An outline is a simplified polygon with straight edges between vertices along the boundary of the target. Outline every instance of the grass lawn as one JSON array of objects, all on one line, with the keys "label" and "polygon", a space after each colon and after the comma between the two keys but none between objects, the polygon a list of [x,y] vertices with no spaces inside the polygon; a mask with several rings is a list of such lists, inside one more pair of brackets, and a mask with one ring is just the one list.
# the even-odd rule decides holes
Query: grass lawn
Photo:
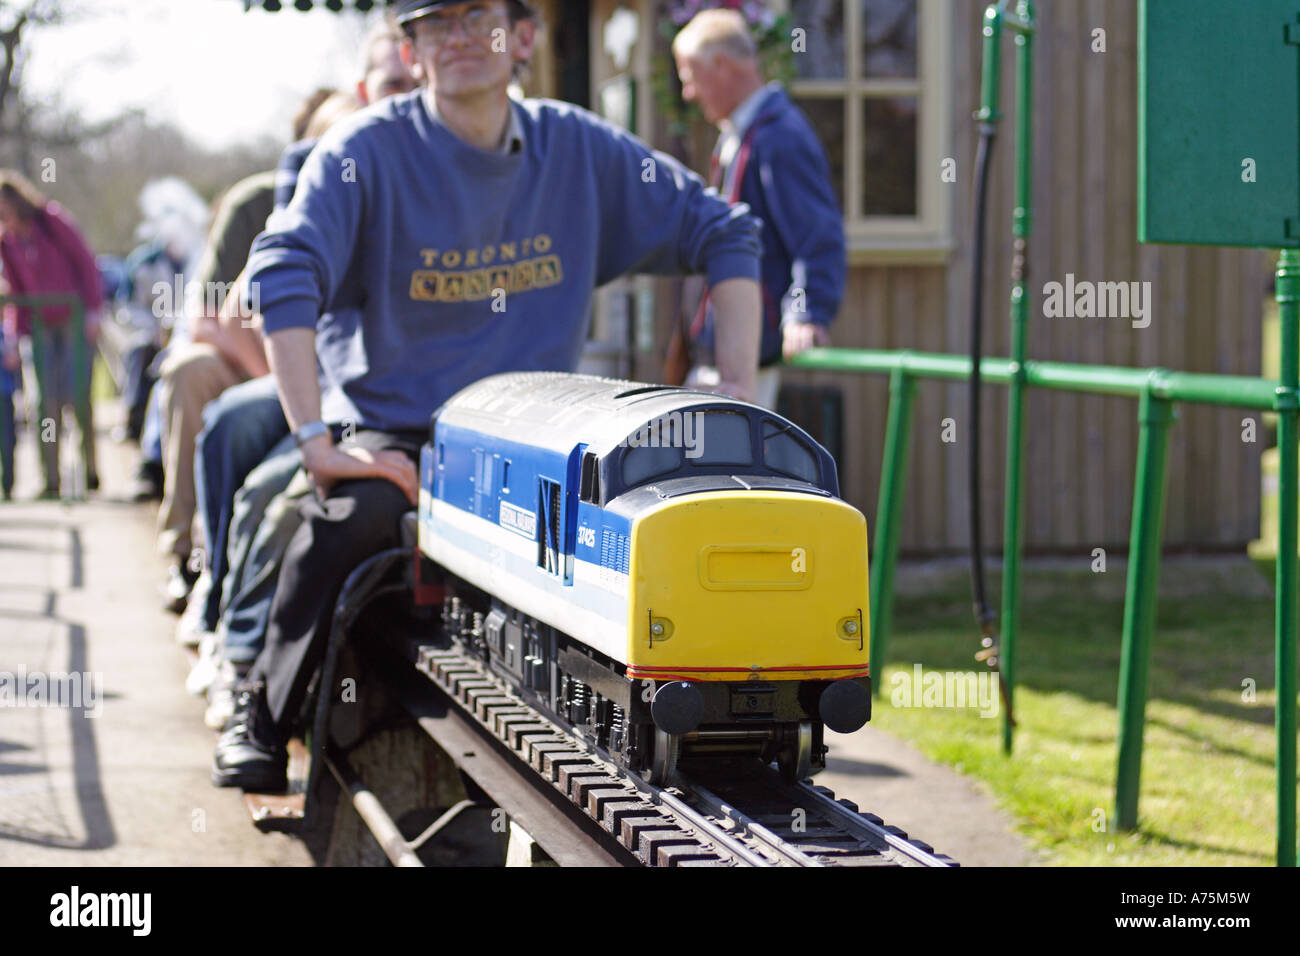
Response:
[{"label": "grass lawn", "polygon": [[[929,669],[966,671],[984,669],[972,659],[979,642],[973,625],[968,578],[959,564],[900,568],[893,637],[872,724],[910,742],[932,758],[984,782],[1050,862],[1067,865],[1271,865],[1275,858],[1273,601],[1270,588],[1245,558],[1168,559],[1161,568],[1157,628],[1152,649],[1138,831],[1121,833],[1113,825],[1118,719],[1116,707],[1125,567],[1112,559],[1106,573],[1093,574],[1086,558],[1072,568],[1060,563],[1034,566],[1024,574],[1015,717],[1018,724],[1012,758],[1001,755],[1001,719],[980,718],[978,710],[893,706],[897,675],[912,675],[914,661]],[[994,575],[989,592],[996,602],[1001,581]],[[1243,681],[1253,681],[1253,702]]]}]

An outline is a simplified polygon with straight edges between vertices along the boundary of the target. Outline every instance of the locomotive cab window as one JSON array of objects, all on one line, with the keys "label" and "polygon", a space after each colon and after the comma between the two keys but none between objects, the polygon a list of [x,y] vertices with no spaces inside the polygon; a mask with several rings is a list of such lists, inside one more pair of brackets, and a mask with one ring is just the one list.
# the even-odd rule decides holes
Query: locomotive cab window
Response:
[{"label": "locomotive cab window", "polygon": [[694,465],[736,465],[751,466],[754,462],[750,419],[746,415],[733,412],[715,412],[687,412],[695,418],[690,424],[695,428],[684,427],[686,442],[686,456]]},{"label": "locomotive cab window", "polygon": [[814,484],[818,482],[819,472],[817,459],[812,449],[800,438],[794,434],[792,426],[769,419],[765,419],[762,426],[764,463],[770,470]]},{"label": "locomotive cab window", "polygon": [[676,472],[681,468],[683,460],[683,448],[666,447],[636,446],[627,448],[623,455],[621,467],[623,484],[627,489],[643,484],[651,479]]}]

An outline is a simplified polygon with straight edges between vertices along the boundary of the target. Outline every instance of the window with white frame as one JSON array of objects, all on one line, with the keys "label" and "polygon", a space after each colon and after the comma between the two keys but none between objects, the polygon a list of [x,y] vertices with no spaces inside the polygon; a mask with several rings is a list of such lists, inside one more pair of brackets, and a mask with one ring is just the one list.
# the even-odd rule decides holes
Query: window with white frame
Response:
[{"label": "window with white frame", "polygon": [[940,261],[951,245],[948,233],[948,199],[940,174],[946,141],[948,70],[948,24],[953,13],[950,0],[773,0],[771,5],[789,14],[795,42],[793,97],[809,119],[825,147],[844,215],[851,260],[908,259]]}]

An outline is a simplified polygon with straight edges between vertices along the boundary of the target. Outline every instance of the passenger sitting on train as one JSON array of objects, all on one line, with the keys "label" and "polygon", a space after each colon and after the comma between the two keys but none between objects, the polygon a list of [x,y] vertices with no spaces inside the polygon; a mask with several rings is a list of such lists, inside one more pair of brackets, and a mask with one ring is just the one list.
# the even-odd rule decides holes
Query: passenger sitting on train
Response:
[{"label": "passenger sitting on train", "polygon": [[[207,649],[186,683],[191,692],[209,696],[205,724],[219,730],[233,709],[234,689],[262,647],[281,555],[297,526],[296,499],[282,495],[299,469],[299,459],[270,374],[229,389],[204,409],[204,428],[196,443],[195,465],[201,523],[209,545],[211,586],[204,600],[193,602],[193,627],[206,637],[201,646]],[[415,88],[418,79],[398,55],[402,34],[387,17],[371,28],[362,50],[360,76],[353,93],[337,93],[319,105],[307,126],[306,137],[287,149],[277,171],[275,207],[282,210],[292,200],[299,172],[321,134],[360,107]]]},{"label": "passenger sitting on train", "polygon": [[399,543],[400,518],[417,500],[416,458],[432,412],[458,389],[489,374],[515,370],[573,370],[581,356],[596,287],[626,273],[706,273],[717,315],[718,390],[750,400],[754,396],[760,330],[759,223],[743,205],[729,206],[682,165],[579,108],[550,101],[511,101],[507,87],[533,53],[537,29],[532,8],[522,0],[399,0],[398,19],[406,34],[401,53],[433,79],[429,89],[388,100],[331,129],[306,161],[293,204],[254,245],[248,272],[258,284],[270,364],[305,467],[321,496],[304,499],[301,524],[286,553],[263,650],[242,688],[234,716],[219,740],[213,766],[214,784],[272,791],[286,786],[286,744],[328,640],[335,600],[347,575],[365,558]]}]

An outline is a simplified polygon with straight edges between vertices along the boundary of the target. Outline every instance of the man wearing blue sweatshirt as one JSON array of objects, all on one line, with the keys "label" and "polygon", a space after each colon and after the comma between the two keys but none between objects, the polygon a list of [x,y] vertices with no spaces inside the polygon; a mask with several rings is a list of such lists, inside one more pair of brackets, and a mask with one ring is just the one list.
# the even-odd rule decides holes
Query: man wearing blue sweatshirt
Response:
[{"label": "man wearing blue sweatshirt", "polygon": [[[324,499],[304,503],[302,524],[287,551],[263,651],[250,673],[214,757],[213,783],[270,791],[285,786],[285,743],[328,639],[335,600],[346,576],[365,558],[398,542],[400,517],[417,499],[416,457],[432,412],[458,389],[490,374],[514,370],[573,370],[586,340],[594,288],[625,273],[706,273],[715,309],[719,390],[747,399],[754,396],[760,327],[759,224],[744,207],[725,204],[684,167],[581,109],[550,101],[512,102],[506,93],[514,71],[531,57],[537,32],[531,9],[521,0],[399,0],[398,20],[407,33],[402,52],[432,79],[432,89],[389,99],[334,126],[309,156],[290,207],[274,216],[252,250],[248,268],[259,294],[270,364],[306,469]],[[353,438],[337,445],[346,424]]]},{"label": "man wearing blue sweatshirt", "polygon": [[[807,119],[778,83],[763,84],[755,43],[741,12],[729,8],[699,12],[674,39],[673,50],[686,100],[697,102],[705,118],[721,131],[711,162],[712,183],[728,201],[745,203],[762,221],[763,326],[757,403],[775,408],[779,380],[778,363],[813,345],[828,344],[828,327],[837,315],[844,293],[847,265],[843,222],[824,151]],[[717,380],[712,357],[715,344],[713,313],[707,300],[685,302],[684,335],[679,331],[669,358],[679,366],[666,375],[679,382],[689,364],[694,366],[687,384],[697,385]],[[691,362],[683,354],[688,343]]]}]

